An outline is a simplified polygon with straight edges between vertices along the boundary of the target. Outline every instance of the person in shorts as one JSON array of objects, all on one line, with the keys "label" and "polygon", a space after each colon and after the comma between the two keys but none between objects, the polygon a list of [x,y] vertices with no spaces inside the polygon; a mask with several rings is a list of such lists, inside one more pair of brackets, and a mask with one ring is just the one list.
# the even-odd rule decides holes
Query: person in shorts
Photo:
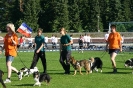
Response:
[{"label": "person in shorts", "polygon": [[121,34],[120,36],[119,32],[116,31],[116,25],[111,24],[113,25],[109,26],[111,27],[111,33],[109,35],[108,40],[107,38],[106,50],[109,46],[109,51],[110,57],[112,64],[113,69],[113,73],[117,73],[116,63],[115,59],[119,51],[122,51],[122,46],[121,42],[122,38],[121,40]]},{"label": "person in shorts", "polygon": [[14,24],[10,23],[9,23],[6,25],[7,33],[4,38],[4,45],[2,49],[2,51],[0,51],[1,53],[4,49],[5,51],[6,60],[7,72],[7,79],[3,82],[5,83],[9,83],[12,81],[10,79],[12,71],[16,72],[19,76],[19,72],[14,66],[13,68],[12,63],[13,61],[15,56],[17,56],[17,52],[18,38],[17,34],[15,33],[15,29]]}]

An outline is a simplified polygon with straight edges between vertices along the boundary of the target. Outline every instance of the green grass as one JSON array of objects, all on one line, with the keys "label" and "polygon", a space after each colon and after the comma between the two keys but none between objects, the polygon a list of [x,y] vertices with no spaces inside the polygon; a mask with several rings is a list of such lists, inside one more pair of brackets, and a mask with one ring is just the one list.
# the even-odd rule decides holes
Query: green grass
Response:
[{"label": "green grass", "polygon": [[[111,63],[109,57],[109,56],[107,53],[101,58],[103,62],[103,71],[102,73],[98,72],[99,73],[94,72],[91,74],[87,75],[86,76],[85,71],[82,67],[83,74],[85,75],[80,75],[78,72],[77,75],[73,76],[72,75],[74,72],[74,70],[72,66],[71,67],[71,75],[63,75],[62,73],[64,72],[59,62],[59,52],[46,52],[47,66],[47,71],[52,78],[49,86],[47,86],[45,82],[43,82],[41,87],[40,87],[37,86],[33,87],[34,81],[32,75],[29,76],[31,77],[22,77],[24,78],[20,81],[19,81],[17,76],[16,73],[13,72],[11,78],[11,83],[6,84],[7,88],[131,88],[132,84],[133,77],[132,70],[131,68],[125,68],[124,65],[124,61],[132,57],[133,55],[128,52],[122,53],[122,54],[117,56],[116,59],[117,66],[118,70],[118,73],[117,74],[113,74],[111,73],[112,71]],[[20,58],[21,58],[24,64],[28,67],[30,67],[33,55],[33,52],[18,52],[19,56],[16,57],[12,65],[16,67],[17,69],[21,69],[24,66],[20,60]],[[88,59],[88,58],[93,56],[93,57],[97,56],[101,57],[103,52],[104,51],[84,51],[84,54],[76,52],[78,51],[73,51],[72,54],[77,60],[84,59]],[[0,69],[4,71],[5,73],[3,77],[3,79],[6,79],[7,75],[6,67],[5,62],[5,57],[2,57],[0,60]],[[42,65],[40,59],[36,67],[38,67],[40,72],[42,72]],[[0,87],[1,88],[2,88],[1,84]]]}]

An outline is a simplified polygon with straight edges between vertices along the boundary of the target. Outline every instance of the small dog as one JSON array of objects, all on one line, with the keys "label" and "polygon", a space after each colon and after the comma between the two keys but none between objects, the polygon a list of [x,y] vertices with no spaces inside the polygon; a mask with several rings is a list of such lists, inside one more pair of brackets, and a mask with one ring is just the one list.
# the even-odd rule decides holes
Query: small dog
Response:
[{"label": "small dog", "polygon": [[102,68],[103,64],[102,60],[98,57],[93,58],[92,56],[89,60],[90,62],[91,60],[91,69],[93,72],[94,68],[96,72],[98,72],[98,68],[100,68],[102,73]]},{"label": "small dog", "polygon": [[125,67],[128,67],[133,68],[133,58],[126,60],[125,63]]},{"label": "small dog", "polygon": [[86,71],[86,74],[91,73],[92,73],[90,65],[91,63],[91,61],[86,60],[82,60],[78,61],[73,58],[75,57],[71,57],[70,60],[70,62],[75,70],[74,73],[75,76],[77,72],[78,69],[80,71],[78,72],[82,75],[81,69],[83,66]]},{"label": "small dog", "polygon": [[4,88],[6,88],[6,86],[3,81],[2,77],[4,74],[4,73],[1,69],[0,72],[0,81],[3,87]]},{"label": "small dog", "polygon": [[35,69],[28,69],[28,71],[26,71],[26,75],[25,73],[24,77],[27,76],[29,77],[30,74],[34,74],[33,73],[38,71],[39,72],[38,68],[36,67],[33,68]]},{"label": "small dog", "polygon": [[[133,68],[133,58],[126,60],[124,66],[127,67]],[[132,73],[133,75],[133,70]]]},{"label": "small dog", "polygon": [[[23,68],[21,68],[19,72],[19,73],[18,77],[19,75],[19,80],[22,80],[23,75],[25,76],[23,77],[28,76],[29,78],[29,75],[34,73],[35,72],[39,71],[37,67],[34,67],[34,69],[29,69],[25,67]],[[25,74],[24,75],[24,73],[25,73]]]},{"label": "small dog", "polygon": [[38,72],[34,72],[33,75],[34,81],[35,79],[35,84],[32,86],[37,86],[35,85],[41,86],[41,82],[45,81],[46,83],[46,85],[48,85],[51,79],[51,78],[47,73],[43,73],[41,74]]},{"label": "small dog", "polygon": [[25,68],[21,68],[18,75],[19,76],[19,80],[22,80],[23,74],[27,72],[28,70],[28,68],[24,67]]}]

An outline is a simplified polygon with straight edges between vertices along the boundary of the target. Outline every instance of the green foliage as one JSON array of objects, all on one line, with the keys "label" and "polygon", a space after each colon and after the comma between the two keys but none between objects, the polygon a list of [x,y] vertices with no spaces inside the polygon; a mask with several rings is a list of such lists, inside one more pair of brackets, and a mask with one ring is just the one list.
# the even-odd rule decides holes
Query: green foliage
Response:
[{"label": "green foliage", "polygon": [[[21,22],[25,22],[34,30],[32,31],[36,32],[37,28],[40,27],[44,29],[44,32],[56,32],[58,31],[60,27],[65,27],[68,31],[85,32],[97,32],[98,30],[103,31],[103,29],[108,29],[108,23],[111,22],[125,22],[132,21],[133,19],[133,0],[27,0],[0,0],[0,30],[4,32],[5,32],[5,25],[10,22],[14,23],[17,30],[17,28],[23,23]],[[120,31],[128,31],[128,29],[121,28],[124,29]],[[132,31],[132,26],[131,29]]]}]

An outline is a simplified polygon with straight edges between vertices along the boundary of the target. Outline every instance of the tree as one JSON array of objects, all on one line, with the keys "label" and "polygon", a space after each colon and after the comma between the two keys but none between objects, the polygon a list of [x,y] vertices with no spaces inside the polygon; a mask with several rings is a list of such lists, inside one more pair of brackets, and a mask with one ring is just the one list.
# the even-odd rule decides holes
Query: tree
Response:
[{"label": "tree", "polygon": [[40,8],[40,0],[29,0],[27,1],[25,0],[23,6],[23,10],[22,15],[23,13],[23,18],[20,19],[19,22],[24,22],[28,24],[33,30],[34,32],[37,31],[38,26],[39,28],[38,21],[38,17],[39,19],[38,15],[41,9]]},{"label": "tree", "polygon": [[82,31],[82,29],[80,17],[80,11],[78,3],[80,3],[76,0],[69,0],[68,2],[69,8],[68,6],[69,16],[69,21],[70,31],[76,31],[77,32]]}]

